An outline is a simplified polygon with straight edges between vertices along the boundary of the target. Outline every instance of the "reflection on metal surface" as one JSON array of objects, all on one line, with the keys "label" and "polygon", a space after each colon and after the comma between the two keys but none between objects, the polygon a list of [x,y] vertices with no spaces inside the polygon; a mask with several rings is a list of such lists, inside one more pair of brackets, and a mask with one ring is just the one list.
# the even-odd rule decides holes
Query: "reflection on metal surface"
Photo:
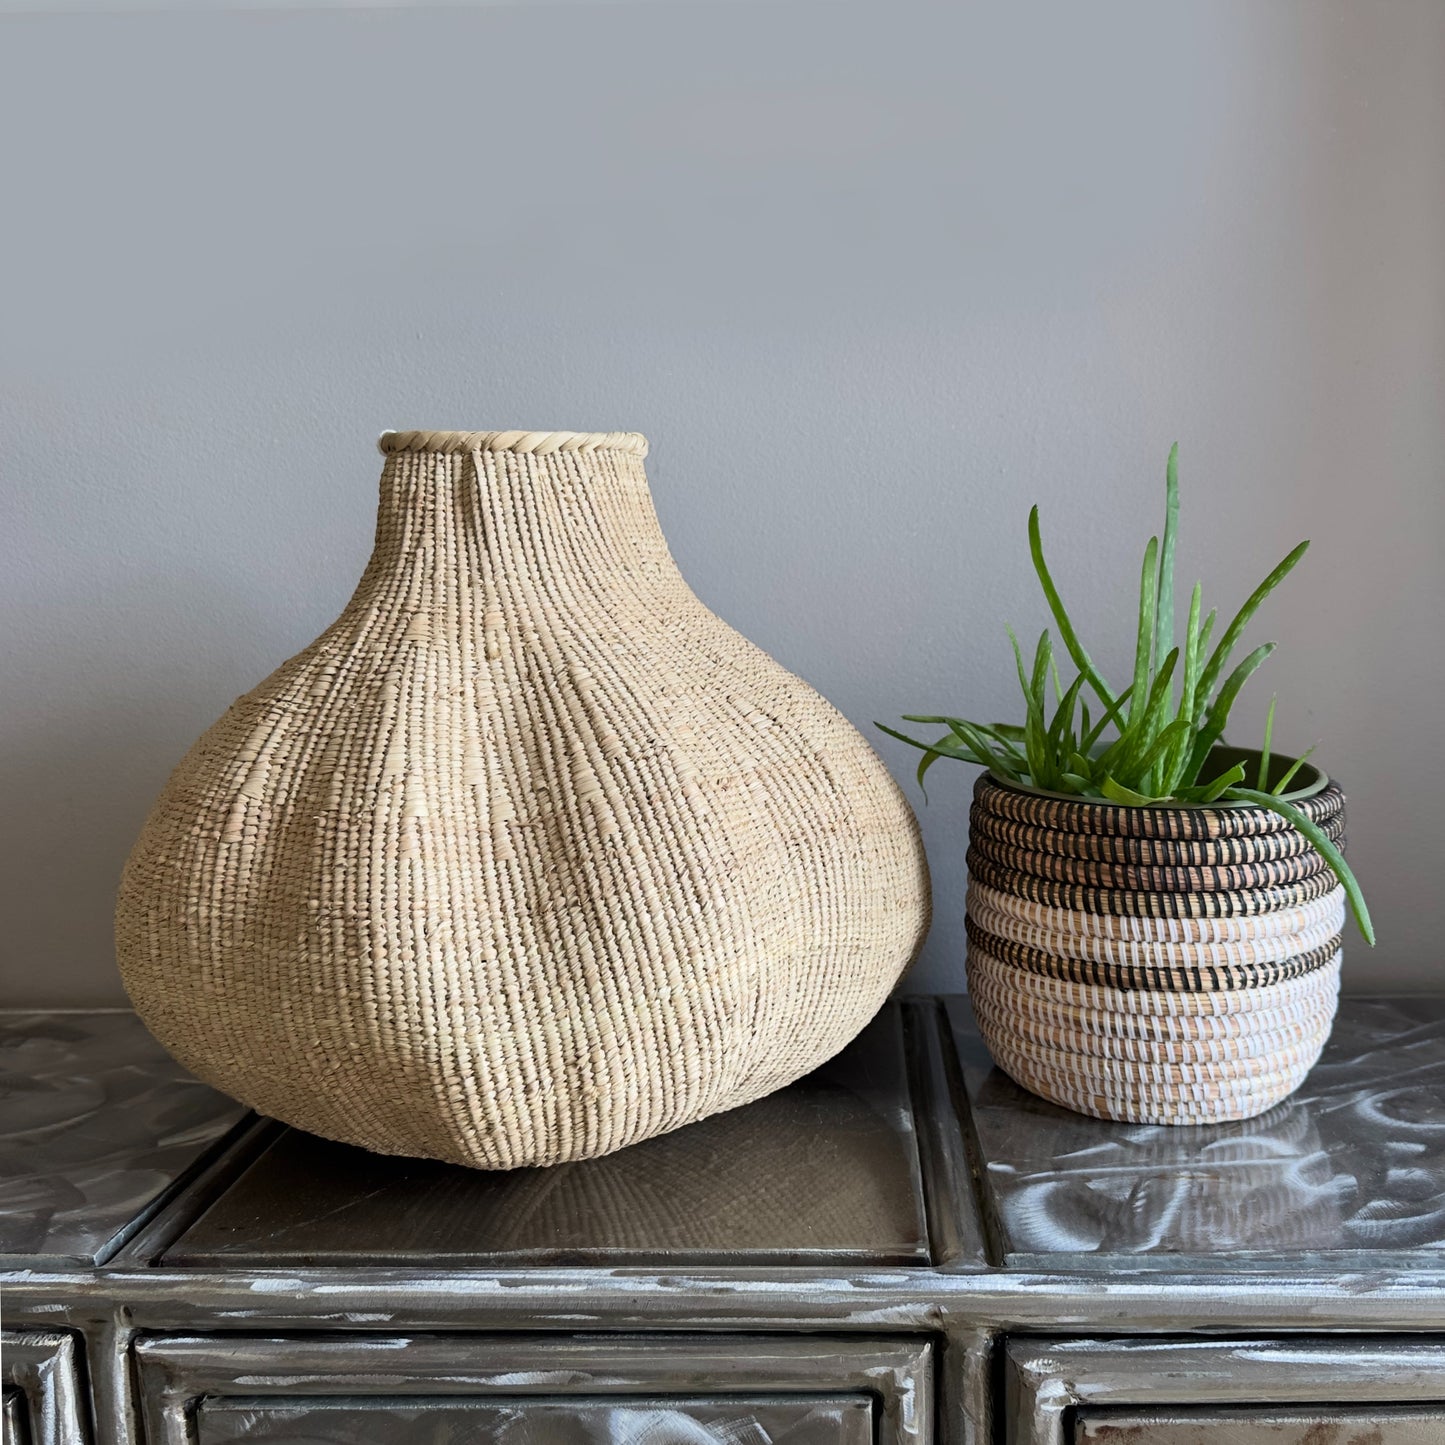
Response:
[{"label": "reflection on metal surface", "polygon": [[1051,1105],[1024,1091],[993,1066],[976,1034],[965,999],[949,1001],[984,1170],[986,1195],[1008,1260],[1017,1264],[1035,1256],[1090,1255],[1193,1257],[1233,1261],[1250,1252],[1410,1251],[1445,1246],[1445,1000],[1405,998],[1343,1001],[1332,1039],[1298,1094],[1259,1119],[1234,1124],[1180,1128],[1103,1123]]},{"label": "reflection on metal surface", "polygon": [[1201,1414],[1173,1411],[1115,1416],[1081,1416],[1075,1428],[1074,1445],[1190,1445],[1440,1445],[1445,1439],[1445,1412],[1377,1407],[1361,1410],[1285,1410],[1252,1408],[1232,1411],[1212,1410]]},{"label": "reflection on metal surface", "polygon": [[82,1422],[83,1410],[76,1338],[67,1332],[8,1332],[0,1333],[0,1382],[3,1386],[3,1445],[82,1445],[87,1437]]},{"label": "reflection on metal surface", "polygon": [[280,1336],[147,1336],[133,1347],[149,1445],[199,1445],[219,1445],[224,1441],[307,1442],[377,1441],[379,1445],[454,1440],[489,1445],[719,1445],[923,1445],[932,1439],[934,1349],[927,1341],[795,1334],[744,1337],[707,1334],[480,1335],[473,1333],[398,1336],[362,1331],[355,1334]]},{"label": "reflection on metal surface", "polygon": [[1267,1445],[1440,1445],[1440,1399],[1445,1386],[1445,1351],[1437,1338],[1397,1340],[1364,1337],[1207,1339],[1197,1338],[1011,1341],[1004,1350],[1005,1389],[1010,1411],[1009,1440],[1019,1445]]},{"label": "reflection on metal surface", "polygon": [[20,1390],[6,1388],[0,1401],[0,1439],[7,1445],[30,1445],[30,1432],[26,1418],[27,1412],[25,1398]]},{"label": "reflection on metal surface", "polygon": [[255,1445],[406,1445],[869,1445],[873,1435],[871,1405],[864,1396],[838,1399],[627,1402],[412,1403],[264,1405],[250,1407],[231,1401],[221,1408],[203,1406],[199,1416],[198,1445],[226,1445],[242,1441]]},{"label": "reflection on metal surface", "polygon": [[128,1010],[80,1013],[0,1012],[0,1255],[92,1261],[162,1192],[244,1115],[244,1108],[193,1079],[163,1051]]},{"label": "reflection on metal surface", "polygon": [[772,1096],[597,1160],[495,1174],[432,1162],[388,1158],[288,1130],[167,1253],[167,1263],[245,1265],[373,1263],[421,1258],[448,1263],[491,1257],[564,1261],[604,1256],[669,1261],[702,1258],[854,1258],[885,1262],[927,1262],[928,1248],[899,1014],[892,1005],[842,1054],[811,1076]]}]

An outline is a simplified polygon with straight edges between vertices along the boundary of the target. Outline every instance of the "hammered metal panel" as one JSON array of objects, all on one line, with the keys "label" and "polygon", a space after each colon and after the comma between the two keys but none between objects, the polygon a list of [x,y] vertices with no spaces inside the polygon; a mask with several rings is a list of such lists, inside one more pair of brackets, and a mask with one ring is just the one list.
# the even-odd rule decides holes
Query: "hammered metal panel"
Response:
[{"label": "hammered metal panel", "polygon": [[1115,1256],[1140,1264],[1240,1267],[1303,1254],[1428,1255],[1445,1248],[1445,1000],[1438,998],[1344,999],[1324,1056],[1296,1095],[1257,1120],[1210,1126],[1137,1126],[1090,1119],[1032,1096],[993,1066],[962,996],[947,1000],[980,1160],[985,1207],[1005,1262],[1019,1267],[1100,1264]]},{"label": "hammered metal panel", "polygon": [[[1284,1445],[1419,1445],[1414,1427],[1437,1421],[1445,1394],[1445,1341],[1440,1337],[1264,1337],[1231,1340],[1183,1336],[1170,1339],[1015,1339],[1007,1345],[1003,1362],[1007,1445],[1203,1445],[1261,1445],[1277,1427]],[[1397,1441],[1386,1429],[1407,1430]],[[1426,1434],[1425,1441],[1438,1445],[1442,1437]]]},{"label": "hammered metal panel", "polygon": [[771,1442],[924,1445],[932,1439],[934,1346],[927,1340],[789,1335],[739,1337],[705,1334],[474,1335],[386,1335],[364,1332],[296,1336],[148,1336],[135,1342],[132,1356],[150,1445],[197,1445],[196,1422],[201,1419],[200,1445],[235,1439],[393,1441],[393,1423],[403,1440],[527,1441],[643,1445],[767,1445]]},{"label": "hammered metal panel", "polygon": [[456,1267],[480,1260],[655,1263],[848,1260],[924,1264],[929,1258],[916,1133],[910,1102],[900,1010],[890,1004],[857,1040],[822,1069],[772,1096],[599,1159],[502,1173],[376,1155],[287,1130],[165,1254],[166,1264],[226,1267],[405,1264],[419,1260]]},{"label": "hammered metal panel", "polygon": [[0,1402],[0,1440],[5,1445],[33,1445],[26,1417],[28,1412],[24,1395],[17,1389],[6,1389]]},{"label": "hammered metal panel", "polygon": [[92,1263],[104,1258],[134,1221],[246,1114],[242,1106],[200,1083],[172,1060],[129,1010],[0,1013],[0,1258]]},{"label": "hammered metal panel", "polygon": [[1395,1410],[1379,1408],[1362,1410],[1286,1411],[1265,1409],[1204,1415],[1156,1413],[1107,1416],[1082,1415],[1075,1426],[1074,1445],[1441,1445],[1445,1440],[1445,1411]]},{"label": "hammered metal panel", "polygon": [[197,1445],[354,1445],[361,1440],[371,1445],[872,1445],[873,1413],[866,1397],[833,1398],[630,1401],[374,1403],[334,1402],[287,1405],[230,1401],[221,1406],[203,1404],[197,1420]]},{"label": "hammered metal panel", "polygon": [[79,1353],[76,1338],[68,1332],[5,1332],[0,1335],[0,1385],[3,1389],[3,1445],[85,1445],[89,1433],[83,1422]]}]

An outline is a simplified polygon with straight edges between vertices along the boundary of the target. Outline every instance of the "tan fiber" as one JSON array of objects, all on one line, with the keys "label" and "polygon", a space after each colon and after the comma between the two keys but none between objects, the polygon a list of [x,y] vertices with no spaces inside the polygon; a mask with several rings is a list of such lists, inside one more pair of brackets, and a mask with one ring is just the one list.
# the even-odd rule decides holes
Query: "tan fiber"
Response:
[{"label": "tan fiber", "polygon": [[[1251,806],[1122,808],[1011,787],[985,774],[974,791],[966,914],[968,980],[975,1015],[997,1065],[1023,1086],[1054,1102],[1092,1115],[1135,1123],[1186,1124],[1252,1118],[1293,1093],[1318,1058],[1332,1024],[1338,996],[1346,895],[1318,855],[1297,848],[1279,833],[1277,815]],[[1343,844],[1344,797],[1337,787],[1324,784],[1303,806]]]},{"label": "tan fiber", "polygon": [[770,1093],[837,1053],[876,1012],[920,944],[928,922],[928,879],[915,821],[898,788],[859,734],[828,703],[709,612],[681,580],[658,527],[642,465],[647,443],[632,433],[389,432],[374,554],[339,621],[222,716],[172,775],[126,866],[118,904],[117,945],[125,983],[145,1022],[189,1069],[268,1116],[371,1149],[501,1169],[598,1156]]}]

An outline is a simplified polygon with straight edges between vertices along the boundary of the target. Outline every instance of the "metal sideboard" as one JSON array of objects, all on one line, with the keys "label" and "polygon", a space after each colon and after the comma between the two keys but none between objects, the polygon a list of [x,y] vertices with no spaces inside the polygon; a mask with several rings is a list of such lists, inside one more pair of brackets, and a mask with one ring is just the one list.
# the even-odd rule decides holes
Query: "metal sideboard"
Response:
[{"label": "metal sideboard", "polygon": [[962,996],[891,1003],[851,1047],[818,1073],[767,1099],[599,1160],[501,1175],[368,1154],[259,1120],[184,1074],[126,1011],[0,1013],[0,1267],[5,1445],[302,1445],[1183,1445],[1445,1445],[1445,998],[1346,999],[1326,1054],[1297,1097],[1250,1123],[1179,1129],[1101,1124],[1034,1099],[990,1065]]}]

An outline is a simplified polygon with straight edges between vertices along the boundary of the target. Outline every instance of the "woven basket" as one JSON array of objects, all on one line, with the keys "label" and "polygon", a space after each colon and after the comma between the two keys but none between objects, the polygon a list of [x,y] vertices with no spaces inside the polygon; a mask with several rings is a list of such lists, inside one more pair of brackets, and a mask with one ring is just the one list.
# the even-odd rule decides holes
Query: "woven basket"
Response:
[{"label": "woven basket", "polygon": [[375,550],[351,603],[322,637],[240,700],[200,739],[170,779],[126,865],[117,911],[118,956],[127,990],[150,1029],[192,1072],[269,1116],[370,1149],[500,1169],[594,1157],[759,1098],[809,1071],[840,1050],[877,1011],[920,944],[928,922],[928,877],[915,821],[896,784],[859,734],[823,699],[706,610],[681,579],[657,525],[635,433],[388,433]]},{"label": "woven basket", "polygon": [[[1321,856],[1278,815],[1250,805],[1127,807],[1019,788],[985,774],[977,782],[970,822],[967,972],[975,1014],[996,1063],[1020,1084],[1043,1097],[1086,1114],[1133,1123],[1191,1124],[1252,1118],[1295,1091],[1321,1052],[1333,1021],[1338,996],[1345,895]],[[1293,800],[1343,848],[1344,796],[1320,774],[1306,766]]]}]

